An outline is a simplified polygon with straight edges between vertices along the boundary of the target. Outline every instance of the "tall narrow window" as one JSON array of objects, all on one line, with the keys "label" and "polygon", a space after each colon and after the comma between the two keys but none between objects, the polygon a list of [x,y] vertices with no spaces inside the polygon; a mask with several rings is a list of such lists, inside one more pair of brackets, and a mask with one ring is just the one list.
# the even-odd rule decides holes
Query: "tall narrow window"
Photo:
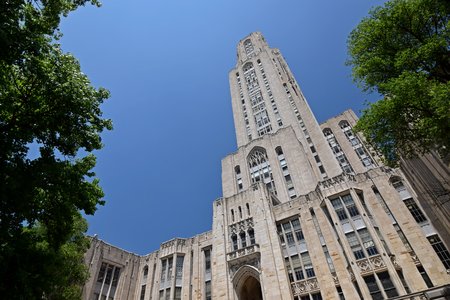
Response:
[{"label": "tall narrow window", "polygon": [[145,299],[145,295],[146,285],[142,285],[141,287],[140,300],[144,300]]},{"label": "tall narrow window", "polygon": [[238,235],[234,234],[231,236],[232,244],[233,251],[238,250],[238,245],[237,236]]},{"label": "tall narrow window", "polygon": [[254,231],[251,227],[248,231],[249,238],[250,242],[250,246],[251,245],[255,244],[255,238]]},{"label": "tall narrow window", "polygon": [[382,272],[377,274],[378,277],[386,294],[387,297],[390,298],[398,296],[398,293],[392,281],[391,280],[389,275],[388,272]]},{"label": "tall narrow window", "polygon": [[120,273],[121,268],[104,262],[103,261],[98,274],[96,288],[99,292],[99,297],[108,299],[109,298],[114,298],[116,288],[118,284]]},{"label": "tall narrow window", "polygon": [[418,206],[412,198],[411,198],[404,200],[404,203],[417,223],[422,223],[427,221],[427,219],[420,208]]},{"label": "tall narrow window", "polygon": [[246,236],[245,232],[241,232],[240,234],[241,246],[243,248],[247,247]]},{"label": "tall narrow window", "polygon": [[351,232],[346,234],[347,240],[356,259],[356,260],[361,259],[365,257],[364,251],[363,251],[360,243],[355,233],[353,232]]},{"label": "tall narrow window", "polygon": [[337,141],[331,129],[329,128],[325,128],[324,130],[323,128],[323,133],[332,151],[340,166],[344,173],[354,174],[353,168],[352,167],[349,162],[340,145]]},{"label": "tall narrow window", "polygon": [[205,284],[205,300],[210,300],[212,299],[211,290],[211,281],[206,281]]},{"label": "tall narrow window", "polygon": [[204,250],[205,264],[205,271],[206,273],[210,273],[211,271],[211,249],[206,249]]},{"label": "tall narrow window", "polygon": [[235,220],[234,210],[232,208],[231,211],[232,222],[236,221]]},{"label": "tall narrow window", "polygon": [[241,173],[240,167],[239,165],[235,167],[235,174],[237,187],[238,191],[241,191],[243,188],[242,174]]},{"label": "tall narrow window", "polygon": [[174,300],[181,300],[182,298],[182,288],[180,287],[176,287],[175,290]]},{"label": "tall narrow window", "polygon": [[417,269],[421,275],[428,288],[430,288],[434,286],[431,280],[423,267],[423,266],[419,265],[421,266],[417,266]]},{"label": "tall narrow window", "polygon": [[178,255],[177,254],[176,263],[176,279],[180,279],[182,278],[183,270],[184,256]]},{"label": "tall narrow window", "polygon": [[173,263],[173,257],[170,257],[168,260],[168,266],[167,277],[167,281],[170,281],[172,277]]},{"label": "tall narrow window", "polygon": [[281,147],[279,146],[275,148],[275,149],[284,178],[286,187],[288,194],[291,199],[295,198],[297,196],[296,193],[291,177],[285,157]]},{"label": "tall narrow window", "polygon": [[308,252],[305,252],[301,254],[302,261],[304,266],[306,275],[308,278],[316,276],[315,275],[315,274],[311,260]]},{"label": "tall narrow window", "polygon": [[398,296],[398,293],[394,285],[389,276],[388,272],[381,272],[374,275],[365,276],[364,279],[371,295],[373,300],[381,300],[386,298],[384,297],[390,298]]},{"label": "tall narrow window", "polygon": [[253,45],[250,39],[247,39],[244,43],[244,48],[247,55],[251,55],[253,53],[254,49]]},{"label": "tall narrow window", "polygon": [[247,214],[249,217],[251,215],[250,208],[249,204],[247,203],[246,202]]},{"label": "tall narrow window", "polygon": [[368,153],[364,148],[363,144],[360,141],[358,137],[354,134],[350,125],[346,120],[343,120],[339,122],[339,126],[340,126],[348,141],[349,141],[353,148],[355,152],[364,166],[369,169],[375,167],[375,165],[372,159]]},{"label": "tall narrow window", "polygon": [[427,237],[431,245],[443,264],[446,269],[449,270],[450,268],[450,254],[448,250],[437,234],[432,235]]},{"label": "tall narrow window", "polygon": [[372,256],[378,254],[377,248],[376,248],[374,243],[367,229],[365,228],[358,230],[358,233],[362,242],[363,245],[368,255],[368,256]]},{"label": "tall narrow window", "polygon": [[384,298],[380,289],[380,288],[377,283],[374,275],[370,275],[365,277],[364,276],[364,281],[365,281],[368,288],[371,296],[373,300],[383,300]]}]

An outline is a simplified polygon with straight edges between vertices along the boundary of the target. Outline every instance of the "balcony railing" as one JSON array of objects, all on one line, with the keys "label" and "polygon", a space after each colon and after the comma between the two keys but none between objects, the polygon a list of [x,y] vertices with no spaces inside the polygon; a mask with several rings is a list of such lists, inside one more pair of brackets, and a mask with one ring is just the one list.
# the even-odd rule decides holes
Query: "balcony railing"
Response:
[{"label": "balcony railing", "polygon": [[260,251],[260,248],[258,244],[253,244],[243,248],[227,253],[227,261],[230,262],[241,259],[242,258],[257,255],[259,255]]}]

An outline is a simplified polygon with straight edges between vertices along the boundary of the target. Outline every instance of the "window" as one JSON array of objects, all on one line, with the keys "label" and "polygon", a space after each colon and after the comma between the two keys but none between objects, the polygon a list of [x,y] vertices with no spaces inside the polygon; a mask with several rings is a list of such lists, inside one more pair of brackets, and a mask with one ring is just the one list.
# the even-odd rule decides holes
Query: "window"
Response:
[{"label": "window", "polygon": [[110,298],[114,298],[115,292],[119,281],[120,273],[121,268],[104,262],[102,262],[97,278],[96,288],[99,292],[98,296],[105,299]]},{"label": "window", "polygon": [[365,257],[365,255],[360,244],[358,239],[355,233],[353,232],[349,232],[351,233],[347,233],[346,236],[348,242],[354,255],[356,260],[357,260],[361,259]]},{"label": "window", "polygon": [[360,159],[363,165],[367,168],[373,168],[375,165],[365,149],[364,149],[362,144],[357,136],[356,137],[352,131],[350,124],[345,120],[339,121],[339,125],[344,133],[347,139],[351,144],[354,148],[354,150]]},{"label": "window", "polygon": [[240,234],[241,246],[243,248],[247,247],[246,239],[246,235],[245,232],[241,232]]},{"label": "window", "polygon": [[339,198],[337,199],[333,199],[332,198],[331,203],[339,219],[340,220],[342,221],[348,219],[348,217],[346,213],[342,204],[341,200]]},{"label": "window", "polygon": [[428,236],[427,238],[429,241],[434,250],[447,270],[450,269],[450,254],[449,252],[440,238],[437,234],[433,234],[435,235]]},{"label": "window", "polygon": [[399,236],[407,251],[412,251],[412,250],[411,246],[403,232],[398,224],[394,224],[394,228],[396,229],[397,233]]},{"label": "window", "polygon": [[384,298],[380,289],[377,283],[374,275],[371,275],[364,277],[364,281],[365,281],[373,300],[383,300]]},{"label": "window", "polygon": [[361,239],[363,245],[367,252],[368,256],[372,256],[378,254],[378,252],[372,239],[367,229],[366,228],[358,230],[358,233]]},{"label": "window", "polygon": [[244,43],[244,48],[247,55],[251,55],[253,53],[254,49],[253,45],[250,39],[247,39]]},{"label": "window", "polygon": [[271,193],[277,194],[275,184],[272,173],[271,167],[268,160],[267,154],[263,148],[257,147],[252,151],[248,157],[248,162],[250,170],[251,177],[252,183],[263,182]]},{"label": "window", "polygon": [[180,287],[175,287],[175,291],[174,300],[181,300],[182,296],[182,288]]},{"label": "window", "polygon": [[239,215],[240,219],[242,219],[243,215],[242,214],[242,210],[241,206],[238,207]]},{"label": "window", "polygon": [[234,234],[231,236],[232,242],[233,251],[238,250],[238,247],[237,236]]},{"label": "window", "polygon": [[394,285],[389,276],[388,272],[381,272],[383,273],[378,273],[377,275],[381,283],[385,293],[388,298],[399,296],[398,295],[397,291]]},{"label": "window", "polygon": [[433,287],[432,281],[431,280],[423,267],[423,266],[418,265],[420,266],[417,266],[417,269],[421,275],[427,286],[429,288]]},{"label": "window", "polygon": [[306,275],[308,278],[316,276],[315,275],[315,274],[310,257],[308,252],[305,252],[301,254],[302,260],[305,270]]},{"label": "window", "polygon": [[[398,293],[396,289],[389,276],[388,272],[382,272],[374,275],[365,276],[364,279],[371,295],[373,300],[384,299],[386,295],[386,297],[389,298],[398,296]],[[383,294],[384,291],[385,296]]]},{"label": "window", "polygon": [[311,296],[312,300],[322,300],[321,294],[319,293],[314,293],[316,294],[311,294]]},{"label": "window", "polygon": [[146,265],[143,270],[143,274],[144,278],[147,277],[148,273],[148,266]]},{"label": "window", "polygon": [[142,285],[141,289],[140,300],[144,300],[145,299],[145,295],[146,285]]},{"label": "window", "polygon": [[413,216],[417,223],[421,223],[427,221],[427,219],[421,210],[412,198],[411,198],[404,200],[404,202],[405,206],[406,205],[412,216]]},{"label": "window", "polygon": [[211,251],[210,249],[206,249],[204,250],[205,264],[205,272],[207,273],[211,272]]},{"label": "window", "polygon": [[236,221],[235,220],[234,211],[235,210],[231,209],[232,222]]},{"label": "window", "polygon": [[177,254],[176,263],[176,279],[180,279],[182,278],[183,270],[184,256],[178,255]]},{"label": "window", "polygon": [[248,203],[246,203],[247,213],[247,214],[249,217],[251,213],[250,212],[250,207]]},{"label": "window", "polygon": [[170,300],[170,288],[168,288],[167,290],[166,288],[165,295],[165,300]]},{"label": "window", "polygon": [[304,236],[302,230],[300,226],[300,223],[298,219],[293,219],[291,223],[293,227],[296,239],[298,240],[296,241],[300,241],[304,240]]},{"label": "window", "polygon": [[286,189],[288,190],[288,194],[291,199],[295,198],[296,194],[292,179],[289,172],[288,167],[282,148],[279,146],[275,148],[275,152],[277,153],[278,161],[279,159],[279,164],[282,170],[284,176]]},{"label": "window", "polygon": [[172,276],[173,263],[173,259],[171,256],[168,260],[168,268],[167,275],[167,279],[169,282]]},{"label": "window", "polygon": [[339,300],[345,300],[345,297],[341,287],[340,286],[336,286],[337,291],[339,298]]},{"label": "window", "polygon": [[163,261],[162,259],[161,268],[161,274],[160,281],[163,282],[165,281],[166,275],[166,271],[167,261],[165,258]]},{"label": "window", "polygon": [[248,231],[248,233],[250,241],[250,245],[254,245],[255,243],[255,238],[254,231],[251,227]]},{"label": "window", "polygon": [[206,281],[205,284],[205,300],[210,300],[212,299],[211,290],[211,281]]},{"label": "window", "polygon": [[348,212],[351,217],[354,217],[359,215],[359,212],[350,194],[342,196],[342,199],[346,207]]},{"label": "window", "polygon": [[[239,191],[241,191],[243,188],[242,174],[241,173],[240,167],[239,165],[235,167],[235,172],[236,182],[238,190]],[[248,123],[248,120],[247,121]]]}]

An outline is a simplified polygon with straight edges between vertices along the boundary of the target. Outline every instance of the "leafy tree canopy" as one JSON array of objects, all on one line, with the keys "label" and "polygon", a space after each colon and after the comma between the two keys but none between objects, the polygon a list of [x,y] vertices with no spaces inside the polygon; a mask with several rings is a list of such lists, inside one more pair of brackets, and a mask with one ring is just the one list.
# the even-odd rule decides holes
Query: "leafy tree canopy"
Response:
[{"label": "leafy tree canopy", "polygon": [[362,132],[368,140],[383,153],[388,164],[395,165],[400,155],[410,157],[436,149],[445,157],[449,156],[450,148],[450,2],[443,0],[392,0],[372,10],[350,34],[348,44],[350,59],[346,62],[353,67],[353,76],[363,89],[380,93],[384,98],[368,106],[355,128]]},{"label": "leafy tree canopy", "polygon": [[0,230],[0,295],[6,299],[80,299],[80,288],[88,276],[81,260],[88,245],[84,236],[86,225],[80,213],[93,214],[98,204],[103,204],[103,193],[92,169],[95,165],[95,158],[91,152],[102,147],[100,134],[103,130],[112,128],[111,120],[103,119],[100,106],[109,96],[108,90],[94,88],[87,77],[81,71],[78,61],[71,55],[63,52],[58,43],[60,18],[87,3],[99,5],[95,0],[7,0],[0,3]]}]

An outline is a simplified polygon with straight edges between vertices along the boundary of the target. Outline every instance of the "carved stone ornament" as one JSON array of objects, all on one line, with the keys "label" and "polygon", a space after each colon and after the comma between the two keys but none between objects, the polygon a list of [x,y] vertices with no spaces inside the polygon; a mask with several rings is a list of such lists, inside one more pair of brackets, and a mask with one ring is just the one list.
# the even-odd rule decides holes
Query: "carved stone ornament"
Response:
[{"label": "carved stone ornament", "polygon": [[291,288],[294,295],[296,296],[312,292],[318,290],[319,290],[319,286],[318,282],[316,278],[311,278],[313,279],[308,279],[294,282],[291,284]]},{"label": "carved stone ornament", "polygon": [[356,260],[356,265],[358,266],[361,273],[365,273],[371,271],[371,269],[372,269],[368,260],[369,259],[362,259],[357,261]]},{"label": "carved stone ornament", "polygon": [[381,269],[386,267],[386,266],[381,256],[374,256],[369,258],[370,263],[372,264],[375,270]]}]

